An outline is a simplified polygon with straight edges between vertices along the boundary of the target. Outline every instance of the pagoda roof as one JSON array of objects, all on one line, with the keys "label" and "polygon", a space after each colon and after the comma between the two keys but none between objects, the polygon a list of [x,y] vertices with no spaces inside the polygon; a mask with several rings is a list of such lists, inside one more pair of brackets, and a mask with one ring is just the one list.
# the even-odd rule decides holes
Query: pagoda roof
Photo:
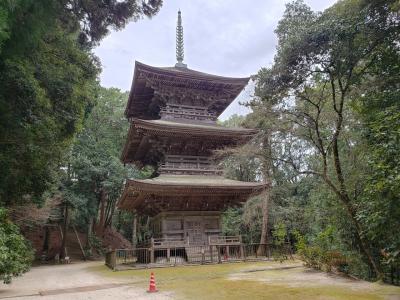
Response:
[{"label": "pagoda roof", "polygon": [[191,94],[195,98],[200,96],[209,100],[210,110],[215,111],[219,116],[226,108],[238,95],[248,83],[250,77],[240,78],[235,78],[219,76],[196,71],[185,67],[153,67],[137,61],[136,60],[133,79],[125,114],[127,118],[157,119],[159,111],[159,103],[154,103],[153,99],[156,94],[164,94],[167,90],[172,91],[178,90],[186,95]]},{"label": "pagoda roof", "polygon": [[[163,192],[171,188],[175,191],[177,189],[185,189],[188,187],[196,189],[208,188],[219,190],[229,188],[229,190],[243,191],[243,187],[248,193],[248,189],[253,190],[254,188],[259,189],[263,189],[265,185],[264,183],[256,182],[247,182],[230,179],[220,176],[187,175],[161,175],[150,179],[129,179],[126,184],[134,186],[139,189],[138,190],[154,192],[158,191],[158,190]],[[209,193],[208,189],[207,191],[200,191],[203,193]]]},{"label": "pagoda roof", "polygon": [[[259,182],[246,182],[229,179],[219,176],[185,175],[162,175],[149,179],[133,179],[127,180],[123,194],[117,206],[121,209],[131,210],[143,205],[143,201],[151,199],[155,201],[159,198],[170,196],[177,198],[203,197],[203,199],[211,198],[218,202],[218,197],[221,197],[220,200],[227,196],[230,204],[236,204],[245,202],[250,197],[259,194],[266,189],[267,184]],[[151,207],[151,200],[149,204]]]},{"label": "pagoda roof", "polygon": [[121,159],[124,163],[129,163],[141,160],[147,151],[144,150],[150,148],[149,136],[194,139],[211,140],[215,140],[222,144],[232,145],[236,143],[245,142],[252,138],[258,131],[256,129],[234,128],[224,127],[215,123],[210,123],[200,122],[196,123],[190,122],[163,120],[149,120],[133,119],[131,123],[126,142],[123,151]]},{"label": "pagoda roof", "polygon": [[237,136],[251,137],[259,131],[256,129],[252,129],[233,127],[225,127],[220,125],[216,123],[210,123],[200,122],[186,121],[156,120],[149,120],[133,119],[131,123],[131,127],[132,127],[144,130],[152,130],[155,132],[164,133],[173,136],[178,136],[182,134],[189,134],[192,136],[197,136],[201,137],[206,136],[212,134],[216,135],[221,138],[228,137],[239,137]]}]

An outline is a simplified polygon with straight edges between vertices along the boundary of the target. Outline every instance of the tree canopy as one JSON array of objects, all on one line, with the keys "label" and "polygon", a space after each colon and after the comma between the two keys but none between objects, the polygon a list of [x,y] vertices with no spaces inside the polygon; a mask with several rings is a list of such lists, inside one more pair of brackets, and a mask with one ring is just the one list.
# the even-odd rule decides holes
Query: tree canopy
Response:
[{"label": "tree canopy", "polygon": [[[161,0],[138,1],[134,0],[117,0],[105,1],[85,0],[81,1],[65,0],[9,0],[0,2],[0,168],[2,172],[0,179],[0,268],[0,278],[9,283],[12,276],[16,276],[28,269],[31,256],[29,249],[16,228],[7,218],[2,206],[22,205],[33,202],[40,205],[44,203],[44,199],[55,192],[62,193],[67,202],[72,199],[94,215],[93,207],[86,197],[89,193],[73,194],[76,184],[72,187],[69,181],[65,179],[65,172],[73,163],[75,176],[79,176],[81,187],[85,179],[95,181],[96,188],[113,186],[107,190],[115,203],[116,195],[116,184],[121,185],[126,171],[116,157],[116,148],[121,146],[120,140],[114,145],[110,145],[114,140],[100,136],[101,142],[90,145],[89,137],[83,138],[92,128],[94,136],[108,133],[95,131],[91,124],[95,123],[96,114],[90,114],[93,110],[99,115],[105,106],[96,107],[99,100],[103,105],[104,90],[100,89],[98,78],[101,68],[98,58],[93,55],[92,50],[110,31],[122,29],[130,20],[136,21],[144,16],[151,17],[158,12],[162,4]],[[107,132],[114,137],[122,136],[125,128],[119,115],[119,125],[111,124],[105,129],[115,128],[114,132]],[[111,160],[105,165],[97,165],[100,159]],[[119,93],[114,100],[120,105],[119,101],[122,97]],[[85,127],[84,132],[76,139],[77,133],[82,132]],[[86,205],[79,201],[83,198]],[[94,145],[100,148],[89,148]],[[101,129],[97,122],[97,129]]]},{"label": "tree canopy", "polygon": [[0,6],[0,144],[0,167],[3,173],[0,179],[0,203],[9,204],[20,201],[35,201],[39,203],[42,195],[56,180],[59,169],[65,163],[65,157],[76,133],[82,128],[82,123],[96,102],[98,86],[97,78],[100,71],[100,63],[90,50],[112,29],[117,30],[123,28],[129,20],[137,20],[142,16],[151,16],[157,13],[162,3],[161,0],[138,1],[134,0],[115,1],[24,0],[22,1],[1,1]]},{"label": "tree canopy", "polygon": [[[273,150],[269,157],[279,169],[284,170],[279,165],[284,164],[292,169],[298,182],[305,183],[304,178],[310,177],[323,182],[326,188],[311,189],[313,194],[319,198],[319,211],[327,209],[336,216],[328,218],[338,231],[337,243],[342,242],[341,248],[345,251],[361,251],[363,259],[378,278],[383,277],[382,253],[398,255],[399,243],[398,235],[383,233],[383,227],[397,228],[400,215],[391,190],[395,187],[398,165],[392,160],[396,154],[398,134],[396,129],[398,104],[398,86],[399,54],[399,17],[395,7],[396,1],[376,2],[358,1],[341,1],[322,13],[316,13],[300,0],[288,4],[285,12],[276,29],[278,40],[277,54],[271,67],[261,69],[256,76],[256,96],[251,103],[254,112],[247,118],[255,120],[269,119]],[[395,254],[386,248],[397,249]]]}]

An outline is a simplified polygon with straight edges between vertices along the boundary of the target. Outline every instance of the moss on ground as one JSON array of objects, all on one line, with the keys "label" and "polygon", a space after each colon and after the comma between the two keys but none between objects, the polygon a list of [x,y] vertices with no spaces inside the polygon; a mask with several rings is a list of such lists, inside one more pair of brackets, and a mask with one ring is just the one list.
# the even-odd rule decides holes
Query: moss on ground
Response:
[{"label": "moss on ground", "polygon": [[[236,263],[217,265],[193,266],[185,266],[166,268],[132,270],[113,272],[104,266],[90,268],[94,271],[110,278],[132,279],[132,283],[139,287],[147,288],[150,272],[155,272],[157,288],[163,291],[172,291],[177,299],[243,299],[247,298],[256,299],[282,299],[286,300],[295,299],[361,299],[365,300],[380,299],[400,299],[400,288],[387,285],[347,280],[336,277],[326,279],[326,274],[317,272],[311,272],[296,262],[280,264],[276,262],[259,262],[255,263]],[[312,273],[309,283],[307,278]],[[284,266],[294,268],[280,268]],[[314,280],[320,278],[322,280]]]}]

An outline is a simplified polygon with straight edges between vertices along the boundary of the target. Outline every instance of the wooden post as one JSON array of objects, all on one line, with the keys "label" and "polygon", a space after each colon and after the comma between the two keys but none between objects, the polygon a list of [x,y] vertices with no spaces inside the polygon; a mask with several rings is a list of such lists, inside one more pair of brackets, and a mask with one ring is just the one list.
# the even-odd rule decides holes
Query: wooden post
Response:
[{"label": "wooden post", "polygon": [[222,263],[221,259],[220,246],[216,246],[217,248],[218,262],[220,265]]},{"label": "wooden post", "polygon": [[170,262],[170,249],[168,246],[167,251],[167,262]]},{"label": "wooden post", "polygon": [[106,265],[113,270],[117,269],[116,268],[116,250],[112,250],[106,253]]},{"label": "wooden post", "polygon": [[244,246],[241,242],[240,247],[240,255],[243,261],[246,261],[245,253],[244,248]]},{"label": "wooden post", "polygon": [[202,260],[201,264],[204,264],[205,262],[205,251],[204,247],[202,247],[201,252],[202,256]]},{"label": "wooden post", "polygon": [[137,244],[137,215],[134,211],[133,214],[133,222],[132,227],[133,225],[132,230],[132,245],[134,249],[136,248]]},{"label": "wooden post", "polygon": [[151,242],[150,255],[150,263],[154,263],[154,238],[151,238]]},{"label": "wooden post", "polygon": [[209,247],[210,254],[210,258],[212,264],[213,262],[213,252],[211,244]]},{"label": "wooden post", "polygon": [[228,245],[227,244],[225,251],[226,249],[226,257],[225,255],[227,261],[228,259],[229,261],[229,254],[230,256],[229,249],[230,249]]},{"label": "wooden post", "polygon": [[152,246],[150,249],[150,263],[154,263],[154,249]]},{"label": "wooden post", "polygon": [[239,235],[240,249],[240,257],[244,260],[242,261],[246,261],[244,249],[244,244],[242,242],[242,237],[243,236]]},{"label": "wooden post", "polygon": [[113,250],[111,254],[111,263],[113,267],[113,271],[114,270],[116,269],[116,250]]}]

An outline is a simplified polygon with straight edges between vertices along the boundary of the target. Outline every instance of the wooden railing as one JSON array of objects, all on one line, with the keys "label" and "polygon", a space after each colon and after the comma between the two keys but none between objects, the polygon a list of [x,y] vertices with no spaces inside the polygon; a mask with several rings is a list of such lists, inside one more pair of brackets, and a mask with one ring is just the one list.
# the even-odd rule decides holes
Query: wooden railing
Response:
[{"label": "wooden railing", "polygon": [[[248,261],[269,260],[275,256],[284,256],[288,259],[293,259],[290,245],[286,244],[279,246],[271,244],[248,244],[240,243],[238,244],[202,245],[203,246],[190,245],[165,247],[159,246],[159,247],[127,249],[119,249],[111,251],[106,254],[106,265],[114,270],[129,267],[137,268],[161,265],[195,264],[216,263],[221,263],[237,261]],[[231,237],[226,237],[226,242],[238,240]]]},{"label": "wooden railing", "polygon": [[176,105],[170,104],[161,108],[160,111],[161,118],[166,120],[173,119],[186,119],[190,120],[203,121],[214,122],[217,118],[215,112],[209,112],[206,107],[193,106],[183,105]]},{"label": "wooden railing", "polygon": [[209,239],[208,244],[211,245],[218,245],[237,244],[241,244],[241,236],[239,235],[237,236],[209,236]]},{"label": "wooden railing", "polygon": [[219,174],[223,171],[210,161],[208,157],[202,156],[186,156],[170,155],[165,156],[165,162],[161,164],[159,170],[163,173],[172,173],[178,171],[189,173],[198,173],[215,174]]},{"label": "wooden railing", "polygon": [[174,246],[174,247],[187,244],[189,242],[184,238],[152,238],[150,243],[153,247],[168,246]]}]

